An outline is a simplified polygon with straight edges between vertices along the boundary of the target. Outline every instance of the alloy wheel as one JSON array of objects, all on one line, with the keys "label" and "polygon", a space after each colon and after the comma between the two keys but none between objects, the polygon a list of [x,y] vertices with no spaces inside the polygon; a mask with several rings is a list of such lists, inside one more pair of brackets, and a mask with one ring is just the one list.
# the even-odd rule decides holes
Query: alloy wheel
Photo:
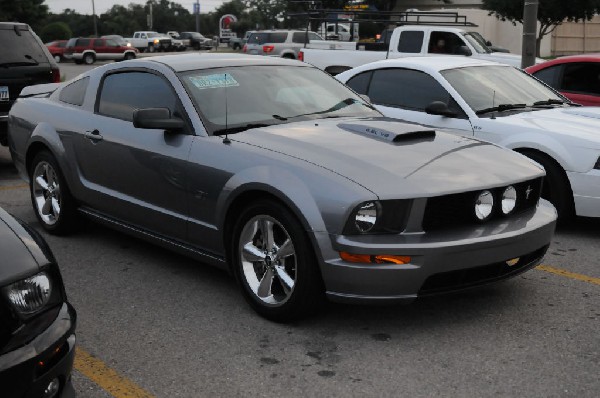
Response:
[{"label": "alloy wheel", "polygon": [[32,176],[33,194],[38,213],[43,222],[48,225],[54,225],[59,219],[61,211],[61,203],[62,199],[60,186],[57,174],[53,167],[47,161],[42,161],[37,164]]}]

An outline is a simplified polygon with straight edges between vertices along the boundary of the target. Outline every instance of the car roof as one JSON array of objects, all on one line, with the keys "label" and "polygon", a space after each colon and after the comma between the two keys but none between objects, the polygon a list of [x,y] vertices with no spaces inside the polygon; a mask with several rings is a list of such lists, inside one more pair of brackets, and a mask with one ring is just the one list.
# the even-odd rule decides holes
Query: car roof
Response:
[{"label": "car roof", "polygon": [[550,66],[564,64],[564,63],[581,62],[600,62],[600,53],[587,53],[585,54],[580,54],[564,56],[560,57],[538,64],[529,67],[524,70],[532,73]]},{"label": "car roof", "polygon": [[177,72],[181,72],[191,70],[215,68],[220,67],[260,65],[287,65],[311,67],[313,66],[302,62],[276,57],[265,57],[253,55],[226,53],[220,54],[194,53],[189,54],[167,55],[139,59],[138,62],[157,62],[168,66]]},{"label": "car roof", "polygon": [[445,55],[443,56],[425,56],[407,57],[378,61],[365,65],[364,70],[370,69],[390,67],[401,67],[418,69],[426,71],[430,73],[435,72],[439,72],[444,70],[476,66],[505,66],[509,67],[509,65],[502,64],[490,61],[480,60],[460,55]]}]

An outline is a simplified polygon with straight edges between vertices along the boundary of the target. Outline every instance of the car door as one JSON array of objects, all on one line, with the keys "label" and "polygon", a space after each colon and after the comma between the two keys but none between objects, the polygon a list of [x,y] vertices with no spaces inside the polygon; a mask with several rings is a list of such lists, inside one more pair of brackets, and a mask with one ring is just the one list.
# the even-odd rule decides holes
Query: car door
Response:
[{"label": "car door", "polygon": [[96,55],[96,59],[101,60],[107,59],[111,59],[108,50],[106,46],[106,41],[103,39],[94,39],[92,43],[93,50],[95,51]]},{"label": "car door", "polygon": [[193,136],[185,132],[166,132],[162,130],[135,128],[132,122],[134,109],[160,107],[170,109],[173,115],[183,117],[182,107],[171,85],[165,77],[152,71],[122,70],[113,73],[108,72],[101,80],[94,113],[90,115],[85,133],[78,137],[76,150],[77,164],[84,184],[92,194],[85,195],[87,204],[99,212],[133,225],[167,236],[183,240],[186,234],[186,164]]},{"label": "car door", "polygon": [[[386,68],[361,73],[348,80],[347,84],[360,94],[367,94],[371,101],[385,116],[435,127],[448,129],[463,133],[473,134],[473,128],[467,116],[447,90],[443,87],[431,76],[423,72],[415,70],[402,68]],[[446,104],[450,110],[457,114],[452,117],[428,114],[425,110],[433,101],[440,101]]]},{"label": "car door", "polygon": [[105,45],[104,50],[107,54],[107,58],[115,60],[118,59],[122,59],[123,57],[123,51],[120,45],[115,40],[111,39],[105,39]]}]

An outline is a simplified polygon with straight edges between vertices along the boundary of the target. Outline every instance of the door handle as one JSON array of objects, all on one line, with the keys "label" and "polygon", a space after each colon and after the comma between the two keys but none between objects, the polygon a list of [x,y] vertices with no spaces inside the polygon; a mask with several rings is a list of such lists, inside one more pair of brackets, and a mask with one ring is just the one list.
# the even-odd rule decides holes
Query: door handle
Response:
[{"label": "door handle", "polygon": [[97,129],[96,129],[92,131],[86,131],[84,135],[85,135],[85,137],[94,143],[96,143],[104,139],[103,138],[103,137]]}]

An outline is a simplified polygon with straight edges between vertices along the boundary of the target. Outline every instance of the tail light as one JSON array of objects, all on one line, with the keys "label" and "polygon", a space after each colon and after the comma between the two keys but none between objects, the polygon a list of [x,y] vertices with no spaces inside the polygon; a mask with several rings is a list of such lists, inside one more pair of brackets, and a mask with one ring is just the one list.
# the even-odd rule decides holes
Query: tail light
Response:
[{"label": "tail light", "polygon": [[264,45],[263,48],[263,52],[266,53],[270,53],[274,50],[274,46],[272,45]]},{"label": "tail light", "polygon": [[246,53],[247,51],[247,47],[246,43],[243,47],[242,52]]},{"label": "tail light", "polygon": [[52,68],[51,71],[52,82],[55,83],[60,83],[61,79],[60,75],[60,71],[59,68]]},{"label": "tail light", "polygon": [[298,60],[300,61],[304,61],[304,55],[302,50],[300,50],[298,54]]}]

